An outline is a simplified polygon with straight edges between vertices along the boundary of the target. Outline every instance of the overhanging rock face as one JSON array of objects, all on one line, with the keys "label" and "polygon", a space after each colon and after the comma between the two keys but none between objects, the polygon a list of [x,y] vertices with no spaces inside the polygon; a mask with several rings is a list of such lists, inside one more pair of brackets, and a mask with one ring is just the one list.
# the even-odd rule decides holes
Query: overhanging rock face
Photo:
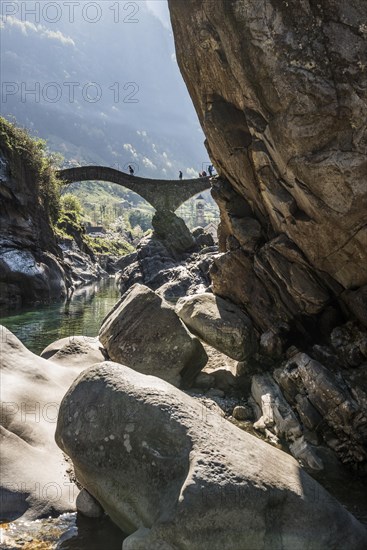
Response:
[{"label": "overhanging rock face", "polygon": [[[215,196],[221,210],[220,245],[227,254],[220,260],[215,277],[215,291],[251,309],[253,303],[267,311],[266,327],[275,320],[300,315],[315,315],[341,295],[353,314],[357,305],[359,313],[366,302],[366,291],[361,291],[356,299],[344,290],[363,288],[367,283],[367,160],[366,102],[367,95],[366,47],[367,43],[367,3],[363,0],[325,0],[321,3],[314,1],[282,0],[169,0],[171,16],[179,65],[205,133],[211,158],[224,180],[216,189]],[[251,237],[244,243],[244,229],[251,227]],[[261,233],[254,222],[260,222]]]},{"label": "overhanging rock face", "polygon": [[58,177],[66,183],[89,181],[101,181],[113,183],[120,185],[138,194],[152,205],[157,210],[168,210],[174,212],[179,206],[192,197],[201,192],[210,188],[210,181],[208,177],[189,180],[161,180],[142,178],[130,175],[115,169],[101,166],[82,166],[58,171]]}]

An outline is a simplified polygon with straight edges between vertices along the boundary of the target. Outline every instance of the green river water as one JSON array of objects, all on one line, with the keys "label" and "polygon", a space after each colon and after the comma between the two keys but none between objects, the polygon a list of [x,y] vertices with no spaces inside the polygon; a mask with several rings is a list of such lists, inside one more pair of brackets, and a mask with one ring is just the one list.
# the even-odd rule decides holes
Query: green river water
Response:
[{"label": "green river water", "polygon": [[28,349],[39,355],[45,347],[55,340],[73,335],[97,336],[103,319],[120,297],[114,278],[109,278],[76,290],[71,301],[68,303],[40,306],[17,312],[13,314],[0,315],[0,323],[16,335]]},{"label": "green river water", "polygon": [[[40,306],[17,312],[0,315],[0,323],[16,335],[28,349],[37,354],[53,341],[75,334],[89,336],[97,336],[102,320],[120,297],[114,278],[110,278],[77,290],[69,303]],[[20,549],[25,550],[121,550],[124,534],[106,517],[99,520],[85,518],[75,513],[69,513],[59,517],[25,522],[20,521],[0,526],[0,550],[11,550]]]}]

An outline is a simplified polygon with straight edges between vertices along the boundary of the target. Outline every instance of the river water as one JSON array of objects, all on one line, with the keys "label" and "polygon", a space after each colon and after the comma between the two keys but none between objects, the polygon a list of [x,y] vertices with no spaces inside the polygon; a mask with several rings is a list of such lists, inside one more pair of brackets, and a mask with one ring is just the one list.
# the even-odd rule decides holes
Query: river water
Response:
[{"label": "river water", "polygon": [[[70,303],[40,306],[21,311],[14,314],[0,315],[0,323],[16,335],[28,349],[37,354],[53,341],[72,335],[97,336],[103,319],[120,297],[114,278],[110,278],[76,290]],[[121,550],[122,542],[125,537],[121,531],[106,517],[99,520],[85,518],[77,513],[69,513],[56,518],[50,518],[29,522],[18,521],[0,526],[0,549],[13,550],[17,549],[28,550]]]},{"label": "river water", "polygon": [[36,307],[10,314],[0,316],[0,323],[16,335],[28,349],[39,355],[45,347],[55,340],[73,335],[97,336],[103,319],[114,305],[120,296],[114,277],[91,284],[75,291],[71,301],[67,303]]}]

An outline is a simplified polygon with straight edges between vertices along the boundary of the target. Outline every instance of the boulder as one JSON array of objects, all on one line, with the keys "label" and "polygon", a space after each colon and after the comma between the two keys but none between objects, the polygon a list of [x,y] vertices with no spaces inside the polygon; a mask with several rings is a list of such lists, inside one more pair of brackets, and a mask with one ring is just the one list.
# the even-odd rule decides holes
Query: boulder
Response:
[{"label": "boulder", "polygon": [[[367,436],[366,432],[367,412],[367,405],[366,394],[357,387],[363,384],[357,382],[355,391],[351,393],[342,376],[336,374],[314,359],[304,353],[298,353],[293,356],[281,367],[274,371],[274,376],[288,402],[299,410],[300,415],[311,428],[318,428],[325,441],[337,454],[342,463],[350,463],[362,469],[367,460]],[[329,437],[332,431],[333,436]]]},{"label": "boulder", "polygon": [[152,220],[152,224],[154,229],[154,236],[161,241],[171,254],[178,257],[181,253],[192,251],[195,247],[195,240],[183,219],[179,217],[174,213],[167,210],[162,210],[156,212]]},{"label": "boulder", "polygon": [[287,402],[278,386],[272,377],[268,374],[262,375],[254,375],[252,379],[251,392],[254,399],[261,411],[261,416],[254,424],[254,428],[266,432],[273,433],[276,437],[280,437],[284,439],[288,442],[290,451],[294,457],[300,460],[306,466],[312,470],[323,470],[323,464],[319,457],[315,454],[311,446],[305,440],[302,432],[302,428],[295,414]]},{"label": "boulder", "polygon": [[235,406],[232,412],[232,416],[237,420],[242,421],[248,421],[253,420],[253,412],[252,408],[248,405],[238,405],[236,406]]},{"label": "boulder", "polygon": [[97,518],[102,517],[104,513],[103,509],[97,500],[84,488],[83,488],[78,495],[76,499],[76,505],[77,511],[87,517],[92,518]]},{"label": "boulder", "polygon": [[197,246],[202,249],[202,248],[215,246],[215,243],[213,238],[211,234],[207,232],[202,227],[198,227],[192,230],[192,235],[194,236],[196,243]]},{"label": "boulder", "polygon": [[70,482],[67,474],[69,467],[54,440],[54,435],[59,404],[68,387],[86,365],[60,364],[41,358],[27,350],[17,338],[4,327],[0,327],[1,420],[0,483],[1,515],[2,520],[31,519],[75,510],[76,487]]},{"label": "boulder", "polygon": [[106,362],[88,369],[72,385],[61,404],[55,438],[60,448],[72,458],[77,478],[122,530],[131,536],[123,542],[123,549],[211,550],[264,550],[281,547],[285,550],[304,549],[305,545],[320,550],[346,547],[355,550],[367,548],[367,534],[365,528],[298,465],[292,457],[239,429],[215,413],[203,412],[203,404],[158,378],[144,375],[122,365]]},{"label": "boulder", "polygon": [[154,292],[144,285],[136,284],[126,293],[106,317],[100,329],[99,338],[112,360],[126,365],[140,372],[147,374],[153,374],[176,385],[181,383],[190,384],[207,362],[207,356],[203,347],[199,340],[191,335],[174,311],[167,303]]},{"label": "boulder", "polygon": [[[264,245],[253,258],[241,249],[231,250],[215,258],[210,273],[214,293],[228,299],[245,308],[255,326],[265,332],[269,329],[287,322],[291,320],[295,330],[305,332],[300,314],[304,317],[321,314],[326,305],[330,302],[330,290],[317,274],[313,273],[310,266],[299,249],[286,236],[282,235],[273,239]],[[341,288],[329,280],[330,285],[336,293]]]},{"label": "boulder", "polygon": [[125,262],[119,264],[122,265],[117,281],[122,295],[135,283],[141,283],[156,291],[165,299],[175,302],[178,298],[200,292],[204,292],[210,286],[209,270],[212,263],[215,250],[209,249],[178,258],[176,254],[169,252],[165,245],[158,238],[144,237],[137,246],[137,253],[129,255]]},{"label": "boulder", "polygon": [[52,343],[41,352],[40,356],[45,359],[50,359],[51,357],[54,363],[69,365],[78,365],[86,367],[105,360],[106,356],[103,347],[97,338],[84,336],[71,336],[57,340]]},{"label": "boulder", "polygon": [[209,293],[203,293],[180,299],[176,306],[176,311],[178,315],[188,328],[201,339],[219,351],[230,357],[239,361],[243,361],[252,355],[256,350],[256,339],[253,327],[251,322],[247,315],[239,308],[228,301]]}]

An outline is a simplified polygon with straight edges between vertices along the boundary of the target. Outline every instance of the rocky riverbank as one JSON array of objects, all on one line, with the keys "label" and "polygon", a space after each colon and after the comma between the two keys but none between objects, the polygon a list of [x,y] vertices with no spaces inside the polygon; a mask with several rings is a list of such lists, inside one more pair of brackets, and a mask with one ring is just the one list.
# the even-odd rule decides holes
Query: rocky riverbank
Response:
[{"label": "rocky riverbank", "polygon": [[152,236],[143,238],[137,246],[136,252],[120,259],[115,265],[118,270],[117,281],[123,295],[134,283],[142,283],[158,293],[163,298],[171,302],[175,302],[181,297],[209,290],[210,282],[209,272],[218,249],[213,240],[212,236],[199,227],[190,232],[182,219],[167,210],[155,214],[152,221],[154,230]]},{"label": "rocky riverbank", "polygon": [[67,291],[67,284],[62,262],[62,256],[50,224],[49,204],[54,183],[50,176],[48,192],[42,191],[42,177],[47,178],[43,173],[42,155],[35,144],[26,135],[2,119],[0,119],[0,197],[1,201],[0,224],[0,309],[16,308],[31,302],[47,302],[64,298]]},{"label": "rocky riverbank", "polygon": [[[302,547],[304,539],[314,538],[317,549],[340,548],[341,540],[351,548],[364,548],[367,538],[363,527],[306,472],[319,479],[362,521],[367,521],[367,511],[363,503],[363,481],[344,465],[362,465],[356,461],[363,410],[349,384],[329,367],[291,347],[286,360],[280,353],[281,336],[269,335],[260,339],[249,318],[232,304],[207,292],[183,298],[174,306],[145,285],[134,284],[105,318],[98,338],[72,337],[51,344],[38,358],[26,350],[14,336],[3,328],[1,362],[3,386],[2,461],[6,475],[2,477],[3,519],[28,519],[75,510],[75,504],[81,514],[101,516],[105,511],[126,534],[134,534],[124,542],[124,548],[193,548],[207,548],[208,539],[214,548],[244,548],[267,548],[279,539],[285,548]],[[341,335],[352,326],[339,328],[339,340],[334,333],[334,354],[351,354]],[[53,441],[58,411],[56,442],[73,461],[65,460]],[[338,486],[338,478],[349,485],[349,499]],[[40,413],[37,423],[33,411],[38,407]],[[47,453],[47,469],[41,466]]]},{"label": "rocky riverbank", "polygon": [[[98,338],[75,336],[50,344],[39,357],[30,353],[9,331],[2,330],[1,371],[4,386],[2,412],[2,464],[6,467],[1,486],[3,519],[16,522],[75,511],[92,518],[107,514],[128,535],[123,548],[192,548],[193,542],[204,549],[208,543],[232,550],[241,539],[241,548],[267,548],[280,538],[285,548],[301,547],[307,533],[321,548],[340,548],[340,541],[347,540],[350,548],[364,548],[366,535],[363,527],[333,499],[338,498],[359,520],[367,524],[365,500],[367,392],[363,384],[367,353],[367,336],[363,326],[353,320],[336,327],[317,344],[292,335],[286,322],[263,332],[246,309],[212,293],[215,284],[210,285],[215,264],[221,257],[210,237],[198,228],[192,234],[176,215],[164,211],[153,218],[154,234],[142,240],[136,252],[116,262],[122,296],[103,321]],[[258,503],[254,528],[241,530],[249,513],[253,517],[254,504],[247,506],[249,501]],[[217,516],[215,541],[207,534],[213,512]],[[288,520],[269,526],[267,510]],[[81,275],[85,269],[72,246],[63,253],[77,255]],[[65,454],[61,454],[53,440],[58,417],[57,442]],[[114,411],[127,411],[127,417],[115,418]],[[230,533],[223,518],[230,515],[232,527]],[[139,472],[136,480],[129,473],[128,466]],[[152,519],[153,509],[165,520]],[[47,468],[40,467],[47,454]],[[109,387],[117,388],[111,397]]]},{"label": "rocky riverbank", "polygon": [[0,198],[1,202],[0,221],[0,311],[8,311],[35,304],[45,304],[62,301],[78,287],[108,276],[99,263],[98,258],[84,242],[81,234],[74,232],[71,239],[57,239],[54,229],[54,225],[60,190],[50,163],[45,155],[40,142],[29,137],[27,133],[0,118]]},{"label": "rocky riverbank", "polygon": [[[366,181],[365,74],[364,64],[366,6],[361,0],[342,1],[300,2],[224,0],[198,0],[169,0],[178,60],[207,138],[208,151],[219,175],[212,182],[212,192],[220,208],[219,252],[200,229],[192,233],[173,212],[159,211],[153,219],[154,235],[143,240],[135,253],[117,262],[121,295],[92,340],[78,335],[53,344],[38,357],[30,353],[7,329],[2,330],[0,362],[3,388],[1,488],[4,520],[31,519],[73,511],[98,519],[106,513],[126,535],[123,550],[266,550],[271,549],[364,550],[367,546],[367,460]],[[5,203],[3,256],[7,300],[13,284],[20,293],[27,283],[33,294],[50,297],[65,291],[59,253],[43,220],[46,204],[38,205],[29,194],[28,172],[21,177],[18,197],[8,159],[21,171],[21,162],[10,153],[2,158],[1,192]],[[12,216],[24,231],[24,241],[15,241],[11,230]]]},{"label": "rocky riverbank", "polygon": [[[247,398],[250,394],[261,418],[256,426],[269,440],[275,442],[284,441],[292,454],[313,470],[323,469],[323,461],[315,449],[318,445],[325,446],[336,459],[347,465],[363,478],[367,475],[367,391],[365,370],[367,362],[367,332],[358,319],[347,321],[347,315],[337,315],[335,307],[326,308],[318,319],[320,330],[315,334],[315,319],[303,317],[300,321],[278,320],[269,326],[267,320],[277,312],[264,306],[255,289],[250,309],[214,294],[222,295],[217,281],[231,288],[232,272],[218,274],[217,267],[229,253],[219,253],[213,248],[199,250],[190,232],[177,232],[176,219],[172,215],[160,235],[168,235],[165,242],[155,231],[152,237],[141,242],[136,253],[122,259],[120,263],[122,269],[118,279],[122,293],[126,293],[134,283],[144,283],[171,304],[177,303],[176,312],[192,333],[207,344],[239,362],[238,371],[245,373]],[[304,282],[298,286],[305,292],[316,290]],[[243,232],[249,239],[252,233],[247,230]],[[248,284],[257,285],[256,281],[249,279]],[[197,238],[207,238],[200,231]],[[218,184],[217,179],[214,183],[214,195]],[[239,283],[235,280],[232,289]]]}]

